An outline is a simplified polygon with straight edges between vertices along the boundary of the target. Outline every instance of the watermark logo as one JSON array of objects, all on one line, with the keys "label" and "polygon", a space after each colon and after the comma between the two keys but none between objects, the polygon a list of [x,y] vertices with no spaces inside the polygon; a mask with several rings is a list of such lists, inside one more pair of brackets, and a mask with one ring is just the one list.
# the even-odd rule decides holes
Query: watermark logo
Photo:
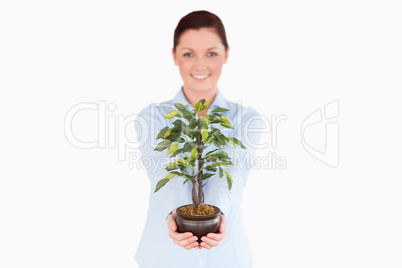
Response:
[{"label": "watermark logo", "polygon": [[301,131],[301,140],[303,146],[307,152],[320,161],[334,168],[339,165],[339,124],[338,120],[339,116],[339,100],[336,100],[315,111],[306,118],[302,124]]},{"label": "watermark logo", "polygon": [[[240,153],[234,153],[232,158],[233,168],[238,169],[260,169],[279,170],[283,170],[287,169],[287,163],[286,158],[277,154],[276,152],[268,151],[266,155],[260,156],[251,156],[250,153],[238,154]],[[129,168],[138,170],[142,169],[146,169],[153,173],[157,172],[157,170],[161,168],[165,168],[171,162],[171,158],[159,158],[144,156],[139,152],[129,152]]]},{"label": "watermark logo", "polygon": [[[116,105],[102,100],[96,103],[88,102],[79,103],[73,106],[67,111],[64,121],[64,133],[67,140],[71,145],[82,149],[107,148],[117,150],[118,161],[127,161],[130,169],[146,169],[154,172],[158,169],[167,165],[173,160],[169,157],[157,156],[150,153],[159,142],[156,137],[160,127],[160,116],[170,110],[175,108],[172,103],[153,104],[149,105],[149,113],[132,114],[127,116],[118,114]],[[237,112],[232,120],[236,132],[231,134],[232,130],[218,127],[225,136],[236,136],[249,149],[277,149],[278,128],[279,124],[287,119],[286,115],[272,116],[268,118],[262,115],[243,115],[242,102],[238,102]],[[235,168],[272,169],[287,169],[286,158],[273,151],[269,151],[264,156],[251,156],[247,154],[235,152],[233,158]],[[84,137],[79,135],[80,129],[82,134],[84,128],[92,126],[92,130],[83,133],[90,132],[94,135]],[[90,115],[92,120],[83,122],[78,119]]]},{"label": "watermark logo", "polygon": [[[64,133],[66,138],[69,143],[78,148],[84,149],[103,148],[117,148],[119,161],[126,161],[126,149],[135,149],[139,147],[139,141],[133,139],[132,135],[127,135],[127,131],[131,128],[134,131],[134,123],[136,119],[136,115],[125,116],[116,114],[117,106],[113,103],[106,104],[106,101],[100,101],[97,103],[86,102],[77,104],[70,108],[65,117],[64,124]],[[74,121],[75,117],[84,113],[95,113],[97,120],[97,136],[92,138],[92,140],[84,140],[74,133],[75,126]]]}]

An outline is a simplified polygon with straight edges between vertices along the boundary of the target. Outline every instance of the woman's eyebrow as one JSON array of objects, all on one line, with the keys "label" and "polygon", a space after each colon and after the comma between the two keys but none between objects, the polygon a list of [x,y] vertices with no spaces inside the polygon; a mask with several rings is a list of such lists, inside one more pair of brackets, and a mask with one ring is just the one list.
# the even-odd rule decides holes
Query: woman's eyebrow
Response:
[{"label": "woman's eyebrow", "polygon": [[[193,49],[184,47],[179,50],[188,50],[193,51]],[[220,49],[217,47],[211,47],[213,48],[209,48],[206,50]]]}]

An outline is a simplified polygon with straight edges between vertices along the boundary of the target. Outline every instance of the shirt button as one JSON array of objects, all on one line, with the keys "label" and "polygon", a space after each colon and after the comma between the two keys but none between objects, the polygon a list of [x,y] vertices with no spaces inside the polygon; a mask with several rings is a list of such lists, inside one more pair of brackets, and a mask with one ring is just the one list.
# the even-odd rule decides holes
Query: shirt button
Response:
[{"label": "shirt button", "polygon": [[200,261],[200,266],[203,266],[204,264],[204,262],[202,261]]}]

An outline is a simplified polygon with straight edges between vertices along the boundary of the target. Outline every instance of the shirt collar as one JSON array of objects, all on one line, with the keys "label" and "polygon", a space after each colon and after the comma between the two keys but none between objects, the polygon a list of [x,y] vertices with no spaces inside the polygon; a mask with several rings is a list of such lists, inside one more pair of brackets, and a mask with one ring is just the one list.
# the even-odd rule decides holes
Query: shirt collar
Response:
[{"label": "shirt collar", "polygon": [[[218,87],[218,90],[214,100],[211,107],[212,109],[219,108],[230,108],[228,107],[228,103],[227,101],[219,89]],[[173,103],[180,103],[184,105],[185,106],[191,107],[191,106],[185,97],[182,87],[181,88],[172,100]]]}]

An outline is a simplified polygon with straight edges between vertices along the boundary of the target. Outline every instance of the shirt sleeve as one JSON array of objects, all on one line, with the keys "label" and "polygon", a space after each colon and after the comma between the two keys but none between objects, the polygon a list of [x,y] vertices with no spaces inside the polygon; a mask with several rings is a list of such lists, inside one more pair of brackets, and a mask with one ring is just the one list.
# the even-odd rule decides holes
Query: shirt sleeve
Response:
[{"label": "shirt sleeve", "polygon": [[169,172],[165,169],[166,165],[172,161],[172,158],[166,156],[166,150],[161,152],[153,150],[162,139],[156,140],[156,138],[161,129],[168,126],[168,122],[163,118],[167,112],[163,109],[155,105],[150,105],[139,113],[135,121],[135,127],[139,144],[139,148],[141,152],[141,160],[143,164],[142,166],[146,168],[148,176],[150,180],[151,189],[150,198],[155,198],[160,206],[163,213],[161,216],[166,218],[172,210],[182,205],[191,204],[191,197],[187,185],[183,185],[183,180],[180,178],[176,178],[172,179],[156,193],[154,193],[158,181],[166,177]]},{"label": "shirt sleeve", "polygon": [[230,145],[223,150],[231,157],[233,165],[225,169],[232,176],[233,182],[231,191],[229,191],[226,176],[220,178],[217,174],[209,178],[206,198],[208,198],[208,203],[218,206],[225,215],[230,215],[230,211],[234,200],[239,200],[241,197],[243,189],[246,184],[248,175],[251,168],[251,162],[256,153],[262,134],[264,128],[266,127],[264,121],[258,112],[251,108],[247,108],[242,111],[241,122],[234,122],[234,130],[232,136],[238,138],[247,149],[243,149],[238,146],[234,147]]}]

